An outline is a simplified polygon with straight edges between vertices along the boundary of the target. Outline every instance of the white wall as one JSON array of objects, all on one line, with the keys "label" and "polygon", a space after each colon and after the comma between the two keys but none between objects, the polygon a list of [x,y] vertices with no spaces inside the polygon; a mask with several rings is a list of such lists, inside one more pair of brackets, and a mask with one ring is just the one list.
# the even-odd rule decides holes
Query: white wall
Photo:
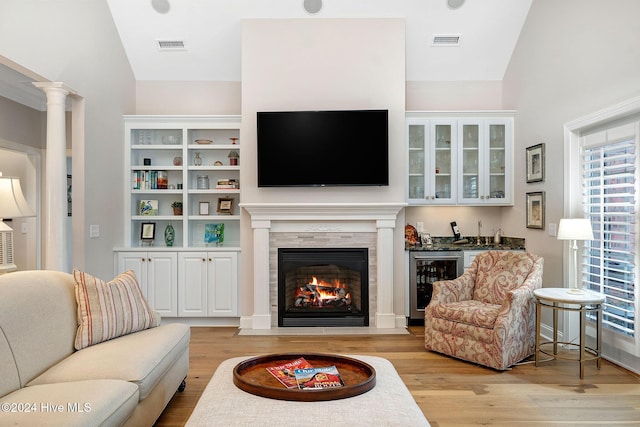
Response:
[{"label": "white wall", "polygon": [[[405,159],[404,136],[405,90],[405,37],[404,19],[332,19],[304,20],[245,20],[242,26],[242,167],[240,180],[242,188],[241,203],[359,202],[404,202]],[[258,188],[256,173],[256,111],[309,110],[352,109],[387,109],[389,113],[389,146],[390,182],[388,187]],[[252,231],[249,217],[245,214],[242,231],[241,284],[241,314],[252,315],[253,276]],[[394,311],[398,314],[404,313],[403,234],[404,219],[400,218],[396,224],[394,263]],[[351,161],[366,161],[366,152],[363,157]]]},{"label": "white wall", "polygon": [[[85,143],[84,150],[74,148],[74,176],[78,175],[85,185],[84,192],[73,194],[82,209],[76,213],[86,226],[80,230],[80,247],[74,247],[74,258],[81,260],[79,267],[106,279],[113,274],[113,247],[122,244],[123,215],[122,181],[123,135],[122,115],[135,112],[135,81],[106,2],[102,0],[65,0],[49,1],[27,0],[3,0],[0,4],[0,54],[50,80],[63,82],[79,93],[84,99],[84,135]],[[88,239],[88,224],[100,224],[101,237]]]},{"label": "white wall", "polygon": [[[563,244],[547,234],[549,223],[557,223],[563,215],[564,198],[563,183],[564,164],[563,125],[572,120],[640,94],[640,27],[637,22],[640,11],[640,2],[633,0],[617,0],[613,2],[600,0],[534,0],[503,82],[504,108],[517,110],[515,138],[516,171],[525,171],[525,147],[541,143],[546,143],[546,177],[543,183],[527,184],[523,175],[517,175],[515,182],[515,207],[503,212],[502,221],[507,229],[519,229],[526,240],[527,248],[545,258],[543,286],[554,287],[563,285]],[[525,229],[525,192],[546,191],[546,222],[544,231]],[[636,359],[630,362],[640,367],[640,361]]]}]

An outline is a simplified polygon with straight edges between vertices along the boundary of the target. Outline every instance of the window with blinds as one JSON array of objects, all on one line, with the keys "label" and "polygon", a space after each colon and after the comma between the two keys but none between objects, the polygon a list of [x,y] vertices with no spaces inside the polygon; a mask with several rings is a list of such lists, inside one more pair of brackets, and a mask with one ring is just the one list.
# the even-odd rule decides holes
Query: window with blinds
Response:
[{"label": "window with blinds", "polygon": [[586,216],[591,219],[595,240],[586,242],[582,260],[582,278],[584,287],[607,295],[603,313],[603,327],[637,339],[636,323],[637,300],[635,285],[636,269],[636,213],[637,199],[636,195],[637,171],[636,163],[637,139],[635,126],[626,126],[623,133],[619,128],[614,133],[610,130],[582,139],[581,158],[583,201]]}]

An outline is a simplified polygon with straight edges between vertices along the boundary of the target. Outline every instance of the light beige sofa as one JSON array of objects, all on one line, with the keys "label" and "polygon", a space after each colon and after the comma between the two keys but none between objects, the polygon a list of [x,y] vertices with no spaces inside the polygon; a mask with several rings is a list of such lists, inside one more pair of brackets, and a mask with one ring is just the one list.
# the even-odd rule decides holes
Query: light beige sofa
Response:
[{"label": "light beige sofa", "polygon": [[190,329],[184,324],[162,325],[109,340],[77,351],[74,346],[78,324],[74,277],[66,273],[50,271],[26,271],[0,275],[0,426],[13,425],[36,426],[152,426],[178,388],[182,386],[188,370]]}]

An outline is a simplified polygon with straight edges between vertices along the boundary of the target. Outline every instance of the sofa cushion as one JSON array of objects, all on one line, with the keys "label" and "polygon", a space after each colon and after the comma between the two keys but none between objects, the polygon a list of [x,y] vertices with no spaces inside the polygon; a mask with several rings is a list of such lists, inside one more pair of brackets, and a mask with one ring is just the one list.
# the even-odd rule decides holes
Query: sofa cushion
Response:
[{"label": "sofa cushion", "polygon": [[73,269],[73,275],[76,282],[75,290],[78,307],[78,328],[75,341],[75,348],[79,350],[108,340],[152,327],[158,326],[159,322],[143,296],[133,270],[124,272],[109,282],[105,282],[86,273]]},{"label": "sofa cushion", "polygon": [[61,426],[70,427],[101,426],[120,426],[128,419],[138,403],[138,389],[136,385],[125,381],[115,380],[91,380],[54,384],[48,384],[22,388],[0,399],[4,407],[11,409],[14,403],[16,412],[6,411],[0,411],[0,425],[5,426],[11,425],[20,426]]},{"label": "sofa cushion", "polygon": [[170,324],[141,331],[79,350],[64,360],[57,364],[29,383],[28,386],[43,384],[74,381],[85,379],[117,379],[129,381],[138,385],[140,392],[140,400],[144,399],[163,376],[183,354],[188,351],[190,332],[189,326],[182,324]]},{"label": "sofa cushion", "polygon": [[74,352],[74,340],[77,329],[77,307],[74,292],[74,280],[71,274],[61,272],[41,270],[37,271],[19,271],[8,274],[0,275],[0,334],[4,335],[0,347],[0,374],[0,396],[17,388],[16,378],[21,387],[53,365],[62,360]]}]

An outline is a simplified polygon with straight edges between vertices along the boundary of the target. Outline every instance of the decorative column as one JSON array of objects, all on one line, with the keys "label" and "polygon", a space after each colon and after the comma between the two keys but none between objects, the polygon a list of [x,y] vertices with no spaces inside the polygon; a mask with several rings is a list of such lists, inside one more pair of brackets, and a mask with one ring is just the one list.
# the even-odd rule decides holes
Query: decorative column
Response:
[{"label": "decorative column", "polygon": [[66,98],[70,91],[63,83],[55,82],[35,82],[34,85],[45,92],[47,99],[46,167],[45,182],[45,197],[43,213],[43,227],[44,269],[63,271],[67,269],[69,257],[66,224],[67,211],[66,166],[66,129],[65,124]]},{"label": "decorative column", "polygon": [[270,266],[269,263],[269,234],[271,225],[271,221],[267,220],[254,220],[252,223],[254,243],[254,311],[252,318],[252,329],[271,329],[271,313],[269,289]]},{"label": "decorative column", "polygon": [[[393,306],[393,285],[394,281],[393,266],[393,262],[377,262],[377,311],[375,315],[377,328],[395,328],[395,317]],[[376,220],[377,234],[377,260],[394,260],[393,231],[395,227],[395,220]]]}]

